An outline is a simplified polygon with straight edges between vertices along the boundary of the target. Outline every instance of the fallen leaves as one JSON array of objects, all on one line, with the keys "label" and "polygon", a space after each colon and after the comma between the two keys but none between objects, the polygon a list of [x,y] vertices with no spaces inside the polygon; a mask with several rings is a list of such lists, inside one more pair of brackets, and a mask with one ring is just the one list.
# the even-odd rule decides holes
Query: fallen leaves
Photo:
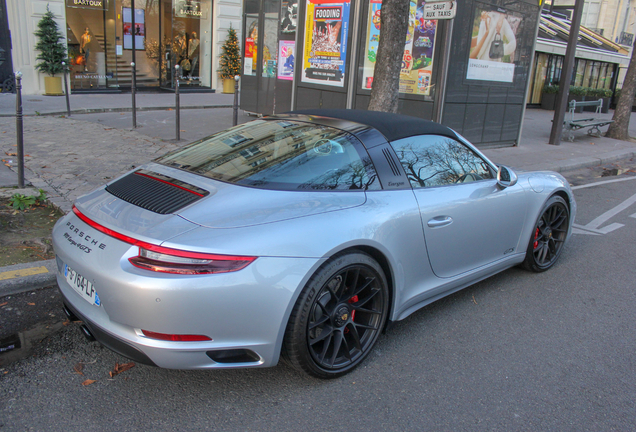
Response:
[{"label": "fallen leaves", "polygon": [[8,304],[8,302],[4,302],[0,304],[0,307],[4,306]]},{"label": "fallen leaves", "polygon": [[135,362],[128,362],[130,363],[121,364],[117,363],[116,362],[114,371],[110,371],[109,374],[111,378],[112,378],[117,375],[130,369],[135,366]]},{"label": "fallen leaves", "polygon": [[[124,372],[130,369],[135,366],[135,362],[120,364],[116,361],[114,369],[115,370],[109,371],[110,380],[112,380],[115,376]],[[97,362],[95,361],[91,362],[78,362],[73,368],[73,373],[84,376],[84,364],[91,364]],[[80,385],[86,386],[90,385],[98,381],[91,379],[85,379]],[[128,380],[128,377],[125,377],[124,380]]]},{"label": "fallen leaves", "polygon": [[35,303],[30,302],[26,303],[31,306],[35,306]]}]

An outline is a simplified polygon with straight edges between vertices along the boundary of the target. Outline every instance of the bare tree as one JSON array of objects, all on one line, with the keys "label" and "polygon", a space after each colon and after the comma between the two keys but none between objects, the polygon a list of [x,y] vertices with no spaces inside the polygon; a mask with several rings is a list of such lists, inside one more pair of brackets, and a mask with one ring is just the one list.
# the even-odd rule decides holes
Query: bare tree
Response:
[{"label": "bare tree", "polygon": [[622,140],[628,140],[630,139],[628,130],[632,107],[636,90],[636,49],[632,48],[632,54],[626,75],[623,84],[618,102],[612,118],[615,121],[609,126],[606,137]]},{"label": "bare tree", "polygon": [[381,20],[380,35],[374,71],[374,75],[370,101],[368,110],[390,112],[397,113],[399,98],[399,80],[405,42],[408,28],[410,0],[383,0],[381,11]]}]

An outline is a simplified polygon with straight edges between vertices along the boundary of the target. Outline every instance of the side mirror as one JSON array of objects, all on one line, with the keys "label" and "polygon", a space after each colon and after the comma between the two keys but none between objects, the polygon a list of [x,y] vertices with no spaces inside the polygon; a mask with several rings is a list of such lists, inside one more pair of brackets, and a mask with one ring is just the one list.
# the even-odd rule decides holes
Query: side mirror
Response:
[{"label": "side mirror", "polygon": [[497,184],[502,188],[506,188],[512,186],[516,184],[518,179],[517,175],[515,174],[513,170],[505,166],[502,165],[498,167],[497,178]]}]

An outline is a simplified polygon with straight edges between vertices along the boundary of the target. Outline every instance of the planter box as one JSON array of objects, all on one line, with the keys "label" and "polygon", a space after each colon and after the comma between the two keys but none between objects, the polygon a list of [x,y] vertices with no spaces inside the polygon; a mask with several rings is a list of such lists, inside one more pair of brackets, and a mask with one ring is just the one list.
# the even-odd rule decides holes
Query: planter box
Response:
[{"label": "planter box", "polygon": [[60,96],[64,94],[62,90],[62,81],[61,77],[48,77],[48,76],[44,78],[45,86],[45,95],[52,96]]},{"label": "planter box", "polygon": [[542,93],[541,100],[541,108],[545,110],[555,110],[556,99],[557,95],[556,93]]}]

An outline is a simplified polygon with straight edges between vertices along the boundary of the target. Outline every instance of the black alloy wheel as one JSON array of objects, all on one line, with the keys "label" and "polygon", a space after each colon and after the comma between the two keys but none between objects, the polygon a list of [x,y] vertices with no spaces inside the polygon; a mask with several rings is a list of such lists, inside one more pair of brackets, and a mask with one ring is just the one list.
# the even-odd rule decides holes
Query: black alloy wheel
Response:
[{"label": "black alloy wheel", "polygon": [[285,353],[292,366],[321,378],[335,378],[348,372],[360,364],[372,349],[382,329],[387,317],[389,296],[385,277],[380,265],[367,254],[356,252],[334,257],[318,270],[305,287],[291,315],[285,338]]},{"label": "black alloy wheel", "polygon": [[569,211],[565,201],[559,196],[552,196],[545,205],[532,233],[528,247],[525,260],[523,264],[526,269],[536,272],[541,272],[549,269],[554,265],[561,253],[566,238],[569,225]]}]

